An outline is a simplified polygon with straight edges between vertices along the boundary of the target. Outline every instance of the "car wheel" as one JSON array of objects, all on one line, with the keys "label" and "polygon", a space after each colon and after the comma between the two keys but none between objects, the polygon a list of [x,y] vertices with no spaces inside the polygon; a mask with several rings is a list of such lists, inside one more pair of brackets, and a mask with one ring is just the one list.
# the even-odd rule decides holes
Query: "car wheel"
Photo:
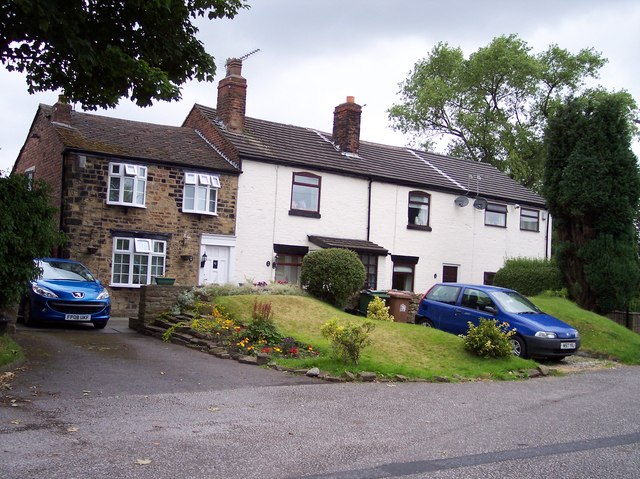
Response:
[{"label": "car wheel", "polygon": [[101,321],[99,322],[94,322],[92,323],[93,325],[96,329],[103,329],[106,327],[107,323],[106,321]]},{"label": "car wheel", "polygon": [[526,347],[524,341],[520,336],[515,335],[510,338],[512,349],[512,355],[519,357],[526,358]]},{"label": "car wheel", "polygon": [[33,317],[30,303],[31,302],[27,301],[23,304],[22,313],[22,321],[25,326],[29,327],[33,327],[36,325],[36,321]]},{"label": "car wheel", "polygon": [[418,324],[419,325],[428,328],[433,328],[434,326],[433,322],[430,319],[424,318],[423,319],[422,318]]}]

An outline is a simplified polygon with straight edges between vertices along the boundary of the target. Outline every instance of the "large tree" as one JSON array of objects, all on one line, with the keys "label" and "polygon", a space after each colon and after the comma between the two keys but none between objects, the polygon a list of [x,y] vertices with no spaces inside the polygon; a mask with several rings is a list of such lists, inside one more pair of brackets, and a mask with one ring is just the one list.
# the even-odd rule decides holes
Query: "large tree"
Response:
[{"label": "large tree", "polygon": [[595,91],[569,100],[550,118],[546,137],[548,158],[545,165],[544,192],[550,212],[553,216],[556,239],[556,256],[569,288],[570,295],[582,307],[600,312],[626,307],[630,299],[637,294],[640,277],[635,222],[640,194],[640,181],[637,159],[630,147],[634,128],[631,114],[636,107],[633,100],[627,92],[611,93]]},{"label": "large tree", "polygon": [[157,1],[135,0],[114,1],[84,0],[11,0],[0,3],[0,59],[9,71],[25,72],[29,93],[60,89],[69,100],[80,103],[87,109],[116,106],[120,98],[130,98],[141,106],[148,106],[155,100],[176,100],[180,98],[180,86],[188,80],[212,81],[215,73],[214,59],[195,36],[199,29],[192,22],[199,17],[218,18],[233,18],[241,8],[247,8],[245,0],[169,0]]},{"label": "large tree", "polygon": [[34,258],[49,256],[54,248],[62,244],[65,238],[63,234],[59,232],[55,218],[56,209],[51,205],[50,188],[45,182],[33,182],[22,173],[7,177],[0,177],[0,239],[0,314],[18,300],[25,289],[29,281],[38,275],[39,271],[33,262]]},{"label": "large tree", "polygon": [[401,85],[401,102],[391,107],[388,113],[395,129],[414,135],[414,139],[428,149],[434,149],[437,144],[436,140],[448,139],[444,152],[453,156],[491,163],[526,186],[536,189],[540,188],[544,159],[543,137],[547,118],[562,98],[579,90],[587,78],[595,77],[606,60],[591,49],[584,49],[574,55],[554,44],[542,53],[533,54],[528,44],[515,35],[497,37],[487,46],[465,58],[461,49],[451,47],[446,43],[438,43],[426,58],[418,62],[408,78]]}]

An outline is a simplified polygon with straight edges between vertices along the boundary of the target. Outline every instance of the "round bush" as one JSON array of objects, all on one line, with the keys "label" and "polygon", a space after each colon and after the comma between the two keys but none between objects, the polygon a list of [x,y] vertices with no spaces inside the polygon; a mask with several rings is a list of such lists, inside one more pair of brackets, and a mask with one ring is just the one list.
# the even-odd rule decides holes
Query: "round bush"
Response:
[{"label": "round bush", "polygon": [[345,305],[349,297],[363,287],[366,277],[366,271],[357,254],[350,250],[334,248],[329,248],[311,252],[303,258],[301,269],[301,285],[306,288],[307,292],[317,298],[341,308]]},{"label": "round bush", "polygon": [[534,296],[548,290],[554,291],[561,290],[564,286],[562,275],[555,261],[551,260],[523,258],[514,258],[506,261],[504,266],[496,273],[493,281],[494,285],[516,290],[526,296]]}]

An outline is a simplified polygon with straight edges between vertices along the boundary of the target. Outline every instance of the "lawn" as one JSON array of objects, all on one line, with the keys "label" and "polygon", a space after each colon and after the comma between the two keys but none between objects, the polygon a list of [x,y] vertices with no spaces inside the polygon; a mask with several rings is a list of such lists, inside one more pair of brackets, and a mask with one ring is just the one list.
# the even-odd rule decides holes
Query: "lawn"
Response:
[{"label": "lawn", "polygon": [[18,344],[7,334],[2,334],[0,337],[0,367],[22,359],[24,356],[22,350]]},{"label": "lawn", "polygon": [[334,317],[342,321],[362,321],[363,318],[351,315],[312,298],[299,296],[262,296],[243,295],[218,297],[215,302],[221,305],[239,321],[246,322],[250,320],[255,298],[271,302],[275,321],[281,334],[311,345],[320,352],[320,356],[297,359],[278,359],[278,363],[290,367],[306,368],[315,366],[338,376],[346,371],[372,371],[380,376],[393,377],[399,374],[407,377],[434,380],[445,378],[452,380],[484,378],[505,379],[516,379],[518,371],[526,371],[537,366],[534,361],[511,357],[504,359],[481,359],[464,351],[462,338],[436,330],[403,323],[377,322],[375,330],[371,333],[372,345],[364,350],[358,367],[345,365],[332,358],[330,344],[320,333],[321,326]]},{"label": "lawn", "polygon": [[583,352],[614,359],[629,364],[640,364],[640,335],[624,327],[605,317],[580,308],[574,303],[566,299],[554,297],[538,296],[529,298],[545,312],[561,319],[576,328],[580,332],[582,344],[581,348]]}]

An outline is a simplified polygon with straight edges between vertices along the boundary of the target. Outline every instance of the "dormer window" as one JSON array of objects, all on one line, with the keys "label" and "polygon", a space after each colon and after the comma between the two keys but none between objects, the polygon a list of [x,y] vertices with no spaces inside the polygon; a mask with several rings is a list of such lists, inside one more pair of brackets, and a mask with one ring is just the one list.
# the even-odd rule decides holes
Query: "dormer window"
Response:
[{"label": "dormer window", "polygon": [[146,184],[147,178],[147,167],[133,164],[117,163],[109,163],[109,177],[107,201],[108,204],[142,207],[145,207]]},{"label": "dormer window", "polygon": [[217,194],[220,187],[220,180],[218,176],[203,173],[189,172],[185,172],[185,183],[183,193],[183,200],[182,211],[186,213],[195,213],[213,215],[217,214]]}]

